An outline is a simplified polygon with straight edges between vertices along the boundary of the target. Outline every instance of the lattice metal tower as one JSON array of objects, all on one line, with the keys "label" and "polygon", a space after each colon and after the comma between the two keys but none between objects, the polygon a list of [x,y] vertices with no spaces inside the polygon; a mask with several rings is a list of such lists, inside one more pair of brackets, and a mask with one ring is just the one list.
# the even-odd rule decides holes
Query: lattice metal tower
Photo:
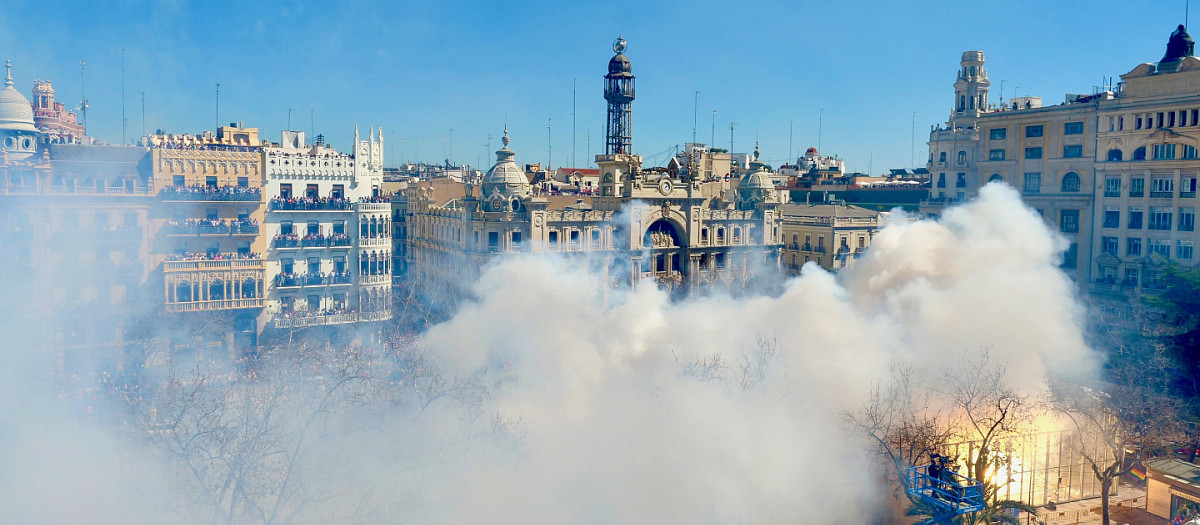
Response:
[{"label": "lattice metal tower", "polygon": [[626,40],[619,36],[613,43],[613,49],[616,54],[610,61],[605,79],[604,96],[608,103],[606,137],[606,154],[610,155],[619,153],[626,154],[631,153],[631,104],[635,97],[634,77],[629,59],[623,53],[627,46]]}]

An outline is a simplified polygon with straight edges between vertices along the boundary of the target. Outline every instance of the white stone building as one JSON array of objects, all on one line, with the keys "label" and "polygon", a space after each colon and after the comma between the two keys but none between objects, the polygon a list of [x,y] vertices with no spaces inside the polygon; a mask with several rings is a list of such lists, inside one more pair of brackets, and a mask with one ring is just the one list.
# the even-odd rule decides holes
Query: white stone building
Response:
[{"label": "white stone building", "polygon": [[292,329],[390,319],[391,213],[386,197],[382,197],[384,143],[382,130],[371,129],[369,138],[363,140],[356,128],[351,152],[340,152],[322,145],[305,147],[304,133],[284,131],[280,145],[265,147],[263,153],[267,209],[264,233],[267,243],[267,280],[269,284],[265,314],[275,329]]}]

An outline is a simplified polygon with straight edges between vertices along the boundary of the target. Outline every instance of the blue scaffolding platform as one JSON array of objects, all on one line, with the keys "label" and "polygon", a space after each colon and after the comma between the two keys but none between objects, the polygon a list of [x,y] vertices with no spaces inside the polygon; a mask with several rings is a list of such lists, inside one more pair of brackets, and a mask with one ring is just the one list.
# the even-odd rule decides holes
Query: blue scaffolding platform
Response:
[{"label": "blue scaffolding platform", "polygon": [[920,523],[922,525],[949,524],[953,518],[982,510],[985,505],[982,484],[978,481],[968,478],[950,470],[943,472],[940,480],[929,475],[929,465],[910,467],[908,471],[909,487],[906,492],[914,498],[926,504],[937,512],[936,516]]}]

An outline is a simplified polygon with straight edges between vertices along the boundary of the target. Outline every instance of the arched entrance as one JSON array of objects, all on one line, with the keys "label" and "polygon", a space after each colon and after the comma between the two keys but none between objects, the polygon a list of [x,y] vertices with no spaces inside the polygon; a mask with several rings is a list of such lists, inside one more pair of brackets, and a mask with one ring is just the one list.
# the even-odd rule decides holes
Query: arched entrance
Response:
[{"label": "arched entrance", "polygon": [[681,262],[684,244],[682,235],[675,223],[664,218],[660,218],[649,225],[643,236],[643,248],[645,252],[643,256],[642,273],[643,278],[648,277],[652,278],[658,283],[671,288],[682,284],[684,271]]}]

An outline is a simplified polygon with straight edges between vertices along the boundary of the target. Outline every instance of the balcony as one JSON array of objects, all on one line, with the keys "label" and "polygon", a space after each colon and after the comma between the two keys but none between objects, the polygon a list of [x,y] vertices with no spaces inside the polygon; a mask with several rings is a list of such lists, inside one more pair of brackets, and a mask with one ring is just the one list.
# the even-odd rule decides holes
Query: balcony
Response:
[{"label": "balcony", "polygon": [[222,254],[204,255],[193,254],[177,260],[167,260],[163,264],[165,291],[165,309],[172,313],[260,308],[264,306],[265,261],[255,255]]},{"label": "balcony", "polygon": [[207,186],[196,185],[192,186],[167,186],[161,189],[158,194],[159,199],[165,202],[261,202],[262,196],[260,188],[254,187],[228,186]]},{"label": "balcony", "polygon": [[260,228],[257,221],[233,221],[198,219],[199,220],[170,221],[163,227],[162,232],[170,236],[190,235],[213,236],[227,236],[258,235]]},{"label": "balcony", "polygon": [[314,311],[284,312],[277,315],[272,321],[276,329],[295,329],[322,326],[348,324],[362,322],[372,322],[390,319],[392,314],[390,309],[361,312],[346,310],[328,310]]},{"label": "balcony", "polygon": [[1150,198],[1173,198],[1173,192],[1171,191],[1150,191]]},{"label": "balcony", "polygon": [[334,234],[330,236],[318,235],[309,235],[301,236],[294,234],[282,234],[276,236],[272,242],[272,246],[277,249],[322,248],[349,248],[352,244],[352,240],[347,234]]},{"label": "balcony", "polygon": [[340,285],[348,285],[352,283],[352,276],[346,270],[341,272],[319,273],[282,273],[274,277],[274,284],[276,288],[289,288],[311,286]]},{"label": "balcony", "polygon": [[1196,196],[1196,192],[1194,191],[1181,191],[1180,194],[1180,198],[1195,198]]},{"label": "balcony", "polygon": [[391,213],[391,204],[389,199],[385,198],[374,198],[357,203],[357,211],[361,212],[384,212]]},{"label": "balcony", "polygon": [[365,247],[386,248],[392,246],[393,239],[389,236],[378,235],[374,237],[359,237],[359,247]]},{"label": "balcony", "polygon": [[382,275],[359,275],[359,281],[360,285],[378,285],[391,284],[391,275],[384,274]]},{"label": "balcony", "polygon": [[268,209],[272,211],[320,212],[337,211],[352,211],[354,203],[348,199],[342,198],[310,198],[306,197],[294,198],[283,198],[277,197],[270,200],[268,204]]}]

